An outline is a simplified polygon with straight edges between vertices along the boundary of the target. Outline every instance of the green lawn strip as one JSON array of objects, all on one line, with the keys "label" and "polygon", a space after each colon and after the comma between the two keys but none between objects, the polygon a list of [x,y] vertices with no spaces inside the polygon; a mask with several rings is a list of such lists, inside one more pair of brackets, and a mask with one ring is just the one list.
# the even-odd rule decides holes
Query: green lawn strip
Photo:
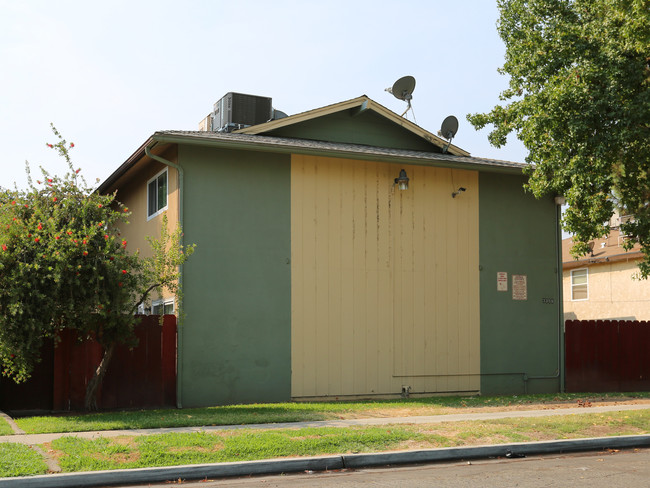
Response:
[{"label": "green lawn strip", "polygon": [[163,466],[254,460],[293,456],[310,456],[343,452],[373,452],[397,448],[399,443],[419,434],[411,432],[406,428],[357,427],[344,429],[338,428],[319,428],[291,430],[246,431],[207,433],[177,433],[146,436],[88,440],[70,437],[57,439],[51,443],[52,449],[62,452],[58,462],[64,472]]},{"label": "green lawn strip", "polygon": [[574,402],[579,399],[602,400],[614,400],[618,398],[650,398],[650,393],[600,394],[562,394],[486,397],[479,396],[461,397],[437,397],[371,401],[267,404],[238,405],[190,409],[175,409],[109,412],[89,414],[17,418],[16,423],[27,433],[75,432],[86,431],[205,426],[214,425],[244,425],[248,424],[309,421],[399,415],[435,415],[449,413],[451,409],[467,409],[524,405],[532,408],[558,402]]},{"label": "green lawn strip", "polygon": [[10,477],[36,475],[46,473],[48,469],[40,454],[26,445],[14,443],[0,443],[0,477]]},{"label": "green lawn strip", "polygon": [[53,450],[64,472],[135,468],[267,459],[272,458],[351,453],[366,453],[405,449],[447,447],[558,439],[571,439],[596,436],[649,433],[650,411],[644,410],[623,412],[484,421],[459,422],[419,425],[392,425],[365,427],[333,428],[329,427],[315,428],[268,430],[247,429],[204,433],[177,433],[146,436],[128,436],[90,440],[68,437],[58,439],[42,448]]},{"label": "green lawn strip", "polygon": [[0,418],[0,435],[10,435],[14,433],[12,428],[9,424],[4,418]]}]

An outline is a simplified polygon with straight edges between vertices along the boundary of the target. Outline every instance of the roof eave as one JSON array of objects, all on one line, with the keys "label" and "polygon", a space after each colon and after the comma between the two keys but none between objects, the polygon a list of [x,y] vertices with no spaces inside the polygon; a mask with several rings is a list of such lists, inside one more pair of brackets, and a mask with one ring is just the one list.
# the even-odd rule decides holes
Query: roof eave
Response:
[{"label": "roof eave", "polygon": [[154,142],[154,136],[151,136],[123,163],[101,183],[95,191],[99,193],[106,193],[119,179],[123,175],[138,161],[145,155],[145,148]]},{"label": "roof eave", "polygon": [[562,263],[563,270],[566,270],[602,264],[606,264],[624,261],[636,261],[643,258],[642,252],[638,251],[632,251],[630,252],[622,253],[613,255],[596,258],[588,257],[590,258],[581,258],[577,260],[566,261]]},{"label": "roof eave", "polygon": [[[330,148],[299,146],[292,142],[279,143],[280,138],[271,138],[267,136],[260,136],[256,141],[209,137],[209,133],[200,132],[191,134],[171,134],[167,132],[156,132],[145,141],[139,148],[104,181],[99,185],[96,191],[100,193],[105,193],[112,190],[118,181],[137,163],[146,157],[145,148],[149,147],[153,152],[157,144],[186,144],[231,149],[281,153],[289,153],[329,157],[345,158],[361,160],[370,160],[405,164],[428,165],[461,169],[468,169],[511,174],[521,174],[524,166],[519,164],[492,160],[488,163],[478,158],[448,154],[426,153],[427,157],[371,152],[366,153],[362,151],[342,148]],[[456,158],[469,158],[469,161],[460,161]],[[268,142],[268,139],[274,139],[273,143]],[[470,160],[475,158],[476,162]]]},{"label": "roof eave", "polygon": [[[275,143],[271,144],[264,142],[265,136],[261,136],[259,140],[255,142],[232,139],[215,139],[197,134],[171,134],[160,132],[156,132],[151,139],[156,142],[165,143],[187,144],[234,149],[244,149],[248,150],[281,153],[287,153],[366,160],[379,160],[386,162],[421,165],[433,165],[461,169],[470,169],[515,174],[522,174],[523,166],[505,162],[501,164],[497,161],[487,164],[479,159],[475,162],[469,161],[458,161],[453,157],[457,155],[449,155],[430,153],[430,157],[425,158],[406,155],[397,155],[369,153],[343,149],[336,149],[301,147],[296,146],[290,143],[284,144]],[[458,156],[471,158],[471,156]]]}]

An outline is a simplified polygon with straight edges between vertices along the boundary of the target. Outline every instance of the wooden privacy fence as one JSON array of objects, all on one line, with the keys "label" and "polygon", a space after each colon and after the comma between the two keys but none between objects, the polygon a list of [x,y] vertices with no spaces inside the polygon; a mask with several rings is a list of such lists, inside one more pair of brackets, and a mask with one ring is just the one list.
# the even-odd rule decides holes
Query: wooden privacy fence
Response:
[{"label": "wooden privacy fence", "polygon": [[591,320],[586,321],[570,320],[565,323],[566,392],[626,392],[650,390],[650,322],[642,321]]},{"label": "wooden privacy fence", "polygon": [[[102,409],[176,406],[176,316],[165,315],[161,326],[158,316],[141,316],[142,322],[135,327],[138,345],[133,349],[120,345],[115,350],[98,396],[98,407]],[[51,342],[44,347],[41,362],[28,382],[18,385],[4,377],[0,382],[0,409],[9,411],[28,410],[43,410],[66,411],[83,409],[86,386],[101,358],[102,350],[94,340],[78,341],[75,331],[66,330],[61,336],[61,340],[55,348]]]}]

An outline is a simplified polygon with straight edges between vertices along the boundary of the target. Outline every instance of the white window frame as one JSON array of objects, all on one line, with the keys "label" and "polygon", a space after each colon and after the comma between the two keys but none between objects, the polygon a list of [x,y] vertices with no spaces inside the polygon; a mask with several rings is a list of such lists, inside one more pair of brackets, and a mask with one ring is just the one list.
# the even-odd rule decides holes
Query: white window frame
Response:
[{"label": "white window frame", "polygon": [[173,298],[170,299],[169,299],[161,300],[163,299],[154,300],[151,305],[150,313],[154,315],[154,307],[158,306],[162,306],[163,310],[163,315],[165,306],[171,305],[172,309],[171,314],[175,314],[175,302]]},{"label": "white window frame", "polygon": [[[147,181],[146,187],[147,215],[147,221],[148,221],[166,211],[168,207],[169,193],[169,175],[168,168],[165,168]],[[166,185],[167,193],[165,196],[165,204],[162,208],[157,208],[155,212],[151,213],[150,202],[150,194],[149,189],[150,185],[153,181],[157,181],[159,177],[164,174],[166,174]],[[158,197],[157,193],[156,194],[156,202],[158,202]],[[158,188],[156,184],[156,192]]]},{"label": "white window frame", "polygon": [[[588,268],[578,268],[580,269],[571,270],[571,301],[585,301],[589,300],[589,273]],[[574,288],[578,286],[582,286],[586,287],[586,298],[580,298],[578,299],[574,298]],[[574,283],[574,273],[583,271],[586,279],[586,283],[580,283],[578,284]]]},{"label": "white window frame", "polygon": [[140,304],[138,307],[137,314],[142,315],[154,315],[153,311],[154,307],[162,305],[164,312],[164,307],[170,305],[172,306],[172,310],[171,314],[175,314],[176,310],[175,309],[175,300],[172,298],[168,299],[159,299],[152,301],[150,305]]}]

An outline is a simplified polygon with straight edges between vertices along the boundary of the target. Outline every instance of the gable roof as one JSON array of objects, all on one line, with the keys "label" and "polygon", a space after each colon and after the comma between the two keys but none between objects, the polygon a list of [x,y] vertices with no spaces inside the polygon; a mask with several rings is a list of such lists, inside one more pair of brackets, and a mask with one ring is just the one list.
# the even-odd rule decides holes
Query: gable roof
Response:
[{"label": "gable roof", "polygon": [[631,250],[626,251],[622,246],[626,237],[617,229],[612,229],[609,235],[593,241],[593,252],[575,259],[569,252],[573,246],[573,238],[567,238],[562,240],[562,253],[563,269],[570,269],[598,264],[628,260],[637,260],[643,257],[639,244],[635,244]]},{"label": "gable roof", "polygon": [[[258,135],[273,135],[272,132],[280,129],[305,123],[320,118],[346,111],[351,111],[357,115],[370,111],[375,113],[431,144],[440,150],[448,146],[448,142],[372,100],[365,95],[356,98],[282,118],[251,126],[234,131],[232,133]],[[446,153],[458,156],[470,156],[470,153],[450,143]]]}]

